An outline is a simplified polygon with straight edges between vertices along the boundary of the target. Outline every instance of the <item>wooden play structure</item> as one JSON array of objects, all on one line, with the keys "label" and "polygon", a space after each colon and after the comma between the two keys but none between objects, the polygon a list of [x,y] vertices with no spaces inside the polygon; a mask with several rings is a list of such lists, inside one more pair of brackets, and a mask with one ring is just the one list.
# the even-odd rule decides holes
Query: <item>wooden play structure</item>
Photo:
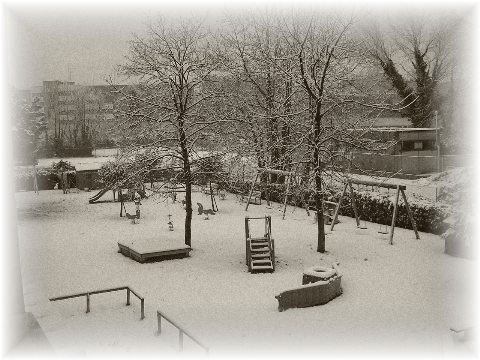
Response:
[{"label": "wooden play structure", "polygon": [[267,181],[264,185],[263,183],[268,206],[270,205],[269,201],[268,188],[269,178],[271,174],[286,176],[286,190],[284,198],[283,214],[282,219],[284,219],[286,211],[287,200],[291,178],[294,173],[286,171],[273,169],[259,168],[253,181],[249,194],[245,211],[247,211],[250,203],[256,203],[261,204],[261,191],[255,191],[255,186],[258,179],[261,174],[267,174]]},{"label": "wooden play structure", "polygon": [[[406,186],[397,184],[391,184],[379,181],[367,180],[358,180],[349,178],[344,184],[344,187],[334,213],[333,221],[330,226],[330,230],[333,231],[343,199],[348,187],[350,192],[351,203],[355,216],[357,227],[362,228],[358,214],[354,191],[352,184],[362,185],[390,189],[395,189],[396,193],[389,235],[389,240],[390,244],[393,244],[393,240],[396,217],[397,217],[398,209],[399,195],[401,194],[413,229],[415,233],[416,239],[420,239],[414,219],[405,194]],[[388,233],[385,231],[378,231],[382,233]]]},{"label": "wooden play structure", "polygon": [[336,297],[342,294],[341,280],[342,276],[339,271],[336,264],[333,264],[331,268],[320,266],[314,266],[304,271],[302,281],[302,286],[285,291],[274,297],[279,301],[278,310],[281,312],[289,308],[300,308],[321,305],[327,303]]},{"label": "wooden play structure", "polygon": [[[253,273],[262,272],[275,272],[275,258],[274,241],[271,235],[271,216],[266,216],[264,217],[245,217],[245,227],[246,249],[246,262],[249,272]],[[254,237],[251,235],[249,222],[253,220],[264,220],[265,224],[265,231],[262,237]]]}]

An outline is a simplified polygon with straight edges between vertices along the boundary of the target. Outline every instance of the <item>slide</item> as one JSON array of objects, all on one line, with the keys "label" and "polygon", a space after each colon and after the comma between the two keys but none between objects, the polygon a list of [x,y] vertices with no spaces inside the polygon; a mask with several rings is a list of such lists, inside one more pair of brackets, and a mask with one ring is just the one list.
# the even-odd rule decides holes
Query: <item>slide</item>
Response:
[{"label": "slide", "polygon": [[108,188],[104,188],[95,195],[89,199],[89,203],[92,204],[98,201],[104,194],[110,190],[112,189]]}]

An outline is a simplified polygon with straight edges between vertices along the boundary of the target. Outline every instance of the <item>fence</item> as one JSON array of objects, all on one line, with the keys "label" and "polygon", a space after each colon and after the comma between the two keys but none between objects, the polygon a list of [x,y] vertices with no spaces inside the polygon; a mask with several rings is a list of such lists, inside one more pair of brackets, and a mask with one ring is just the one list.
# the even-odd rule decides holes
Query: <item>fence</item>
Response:
[{"label": "fence", "polygon": [[127,286],[112,288],[108,289],[92,291],[88,292],[69,295],[52,298],[48,299],[51,301],[56,301],[85,296],[86,298],[86,313],[90,313],[90,296],[92,295],[110,292],[120,291],[127,290],[127,295],[126,300],[127,298],[126,306],[130,306],[130,293],[134,294],[140,300],[141,304],[141,316],[140,320],[143,320],[145,318],[144,313],[144,298],[139,295],[134,291]]},{"label": "fence", "polygon": [[[353,166],[358,169],[390,173],[398,173],[414,178],[420,175],[429,174],[438,172],[437,165],[437,156],[422,156],[400,155],[381,154],[369,153],[353,153]],[[466,155],[444,155],[440,157],[440,163],[441,171],[447,170],[448,168],[465,166],[470,165],[473,157]]]},{"label": "fence", "polygon": [[185,330],[174,322],[163,313],[157,310],[158,330],[158,335],[162,334],[161,333],[161,323],[162,317],[179,330],[179,335],[178,339],[179,343],[179,351],[183,351],[183,334],[187,335],[187,336],[201,347],[208,353],[209,351],[208,347],[203,344],[192,335],[190,334]]}]

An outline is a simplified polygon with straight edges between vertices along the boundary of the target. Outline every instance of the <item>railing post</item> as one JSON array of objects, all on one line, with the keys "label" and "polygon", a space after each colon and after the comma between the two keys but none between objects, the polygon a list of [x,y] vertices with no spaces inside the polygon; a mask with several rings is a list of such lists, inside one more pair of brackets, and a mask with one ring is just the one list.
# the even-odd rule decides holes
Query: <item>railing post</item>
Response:
[{"label": "railing post", "polygon": [[142,297],[141,302],[141,320],[143,320],[145,318],[144,313],[144,300]]},{"label": "railing post", "polygon": [[88,292],[86,295],[86,313],[89,313],[90,311],[90,295]]},{"label": "railing post", "polygon": [[183,351],[183,331],[179,329],[179,351]]},{"label": "railing post", "polygon": [[157,310],[157,318],[158,326],[158,330],[157,334],[160,335],[161,333],[161,315]]},{"label": "railing post", "polygon": [[131,289],[127,288],[127,301],[126,305],[129,306],[130,304],[130,290]]}]

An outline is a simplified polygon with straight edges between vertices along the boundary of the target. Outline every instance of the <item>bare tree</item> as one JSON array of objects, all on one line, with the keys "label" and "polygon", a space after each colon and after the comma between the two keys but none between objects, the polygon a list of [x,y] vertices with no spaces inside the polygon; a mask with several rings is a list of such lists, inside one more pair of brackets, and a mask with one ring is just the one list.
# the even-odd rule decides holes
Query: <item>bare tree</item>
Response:
[{"label": "bare tree", "polygon": [[284,169],[287,165],[285,153],[291,141],[290,132],[292,119],[294,88],[291,74],[292,62],[290,58],[285,56],[288,51],[286,43],[282,37],[277,17],[272,14],[266,14],[262,16],[252,16],[242,21],[230,18],[228,22],[229,31],[224,33],[224,38],[231,60],[230,74],[239,82],[235,90],[242,95],[237,97],[237,105],[240,115],[240,121],[244,130],[249,134],[244,137],[244,144],[254,150],[253,154],[257,159],[259,167],[265,167]]},{"label": "bare tree", "polygon": [[304,164],[313,186],[314,202],[318,221],[317,252],[325,252],[325,238],[323,214],[324,186],[324,175],[335,173],[331,170],[345,171],[348,167],[342,167],[350,151],[362,149],[376,152],[386,146],[366,137],[371,120],[381,111],[390,108],[383,100],[382,96],[374,92],[376,81],[369,76],[372,65],[361,39],[355,38],[353,20],[330,17],[312,17],[310,21],[298,21],[284,27],[284,35],[297,63],[294,81],[304,89],[309,110],[308,121],[296,129],[294,136],[296,140],[294,145],[290,147],[294,161]]},{"label": "bare tree", "polygon": [[161,22],[148,28],[148,34],[144,37],[135,36],[130,43],[130,50],[125,64],[119,67],[119,74],[125,76],[139,86],[127,88],[116,88],[122,95],[124,106],[118,111],[124,125],[134,132],[137,146],[160,147],[171,149],[168,154],[180,164],[186,195],[185,244],[191,246],[192,193],[192,156],[198,143],[216,133],[211,129],[227,120],[218,115],[212,118],[209,106],[223,95],[218,80],[224,61],[212,38],[199,22],[185,20],[178,23],[172,24]]}]

